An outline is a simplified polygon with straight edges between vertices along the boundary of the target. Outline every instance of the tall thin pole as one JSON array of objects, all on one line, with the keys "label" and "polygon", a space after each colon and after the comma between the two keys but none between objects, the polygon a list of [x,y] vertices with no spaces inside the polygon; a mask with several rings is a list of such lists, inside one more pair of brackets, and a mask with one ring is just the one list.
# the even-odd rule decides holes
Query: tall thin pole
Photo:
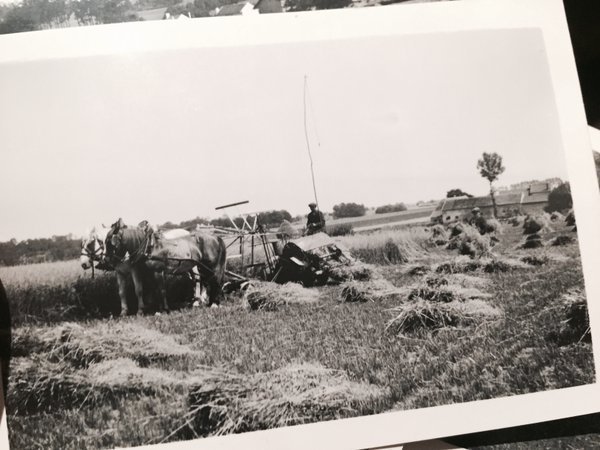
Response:
[{"label": "tall thin pole", "polygon": [[306,104],[307,82],[307,75],[305,75],[304,80],[304,123],[304,127],[306,143],[309,157],[310,161],[310,165],[312,180],[315,201],[318,209],[318,201],[315,181],[313,161],[311,151],[307,128],[307,111]]}]

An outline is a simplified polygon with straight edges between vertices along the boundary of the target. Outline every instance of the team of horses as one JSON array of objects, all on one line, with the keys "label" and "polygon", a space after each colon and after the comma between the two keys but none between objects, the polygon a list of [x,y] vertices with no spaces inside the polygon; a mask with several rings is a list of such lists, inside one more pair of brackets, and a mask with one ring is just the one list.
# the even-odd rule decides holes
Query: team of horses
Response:
[{"label": "team of horses", "polygon": [[138,304],[138,316],[143,314],[150,296],[161,305],[163,310],[168,311],[165,279],[166,275],[184,275],[196,280],[195,299],[203,301],[207,306],[218,305],[223,295],[222,289],[226,262],[226,245],[220,237],[200,231],[189,232],[181,229],[162,232],[155,230],[144,221],[140,225],[131,227],[126,225],[120,219],[109,227],[100,226],[94,227],[83,241],[80,262],[84,269],[95,268],[103,270],[115,270],[121,304],[121,315],[128,315],[128,306],[126,294],[126,285],[128,278],[132,279]]}]

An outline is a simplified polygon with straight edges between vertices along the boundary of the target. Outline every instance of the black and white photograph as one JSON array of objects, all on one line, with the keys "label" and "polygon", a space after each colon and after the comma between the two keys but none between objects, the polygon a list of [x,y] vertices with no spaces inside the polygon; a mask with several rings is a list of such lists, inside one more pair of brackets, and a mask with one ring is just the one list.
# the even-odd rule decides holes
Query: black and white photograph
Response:
[{"label": "black and white photograph", "polygon": [[[571,136],[588,133],[581,98],[556,86],[575,73],[574,61],[557,61],[549,42],[569,43],[565,24],[556,32],[544,22],[537,26],[485,26],[494,14],[468,2],[440,2],[441,10],[431,5],[394,6],[339,12],[311,12],[247,18],[198,19],[46,31],[0,37],[0,44],[18,56],[0,59],[0,279],[8,300],[9,358],[3,374],[10,449],[105,449],[191,442],[211,448],[236,436],[263,448],[302,447],[315,441],[285,441],[286,431],[313,424],[358,424],[341,419],[381,418],[401,429],[423,411],[451,417],[455,407],[477,416],[479,403],[493,409],[497,399],[531,401],[532,419],[558,418],[561,412],[540,411],[553,394],[572,395],[571,412],[596,390],[592,293],[597,289],[593,267],[600,242],[594,235],[600,215],[598,185],[591,149]],[[442,13],[472,14],[471,26],[434,31],[427,19]],[[352,442],[329,435],[333,447],[392,445],[382,437]],[[78,46],[123,30],[123,49],[113,36],[84,54]],[[390,436],[432,438],[448,435],[447,430],[412,435],[390,430]],[[26,54],[47,32],[49,53]],[[248,432],[281,430],[275,443]],[[423,25],[399,29],[422,10]],[[457,432],[479,431],[477,420],[457,428]],[[531,0],[528,18],[532,21],[542,2]],[[152,32],[150,41],[166,43],[150,47],[137,44]],[[563,105],[577,105],[571,118]],[[557,75],[561,63],[572,71]],[[171,45],[188,36],[193,42]]]}]

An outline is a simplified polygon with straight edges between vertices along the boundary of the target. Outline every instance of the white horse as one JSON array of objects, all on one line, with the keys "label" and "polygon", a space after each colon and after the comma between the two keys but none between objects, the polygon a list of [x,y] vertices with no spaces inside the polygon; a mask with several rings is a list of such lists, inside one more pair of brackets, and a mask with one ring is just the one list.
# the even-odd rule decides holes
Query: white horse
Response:
[{"label": "white horse", "polygon": [[83,269],[86,270],[92,268],[103,268],[104,259],[106,247],[106,239],[110,228],[106,227],[103,225],[99,225],[86,232],[82,241],[82,247],[80,257],[80,263]]}]

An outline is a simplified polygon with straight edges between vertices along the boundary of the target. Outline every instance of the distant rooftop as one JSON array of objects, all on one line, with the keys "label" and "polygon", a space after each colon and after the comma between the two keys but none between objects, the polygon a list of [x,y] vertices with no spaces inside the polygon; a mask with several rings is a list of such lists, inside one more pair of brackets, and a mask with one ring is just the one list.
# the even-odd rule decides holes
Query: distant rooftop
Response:
[{"label": "distant rooftop", "polygon": [[532,194],[537,193],[546,192],[550,190],[549,184],[547,183],[534,183],[536,184],[531,184],[528,189],[529,193]]},{"label": "distant rooftop", "polygon": [[[543,183],[535,183],[528,185],[524,185],[520,191],[498,192],[495,196],[496,206],[504,206],[524,204],[541,203],[547,202],[549,198],[549,194],[552,189],[551,183],[541,182]],[[493,206],[491,196],[471,197],[473,198],[463,197],[449,198],[442,201],[435,211],[463,210],[477,208],[488,208]]]},{"label": "distant rooftop", "polygon": [[525,204],[537,203],[548,202],[549,198],[549,192],[539,192],[529,195],[524,195],[522,203]]}]

